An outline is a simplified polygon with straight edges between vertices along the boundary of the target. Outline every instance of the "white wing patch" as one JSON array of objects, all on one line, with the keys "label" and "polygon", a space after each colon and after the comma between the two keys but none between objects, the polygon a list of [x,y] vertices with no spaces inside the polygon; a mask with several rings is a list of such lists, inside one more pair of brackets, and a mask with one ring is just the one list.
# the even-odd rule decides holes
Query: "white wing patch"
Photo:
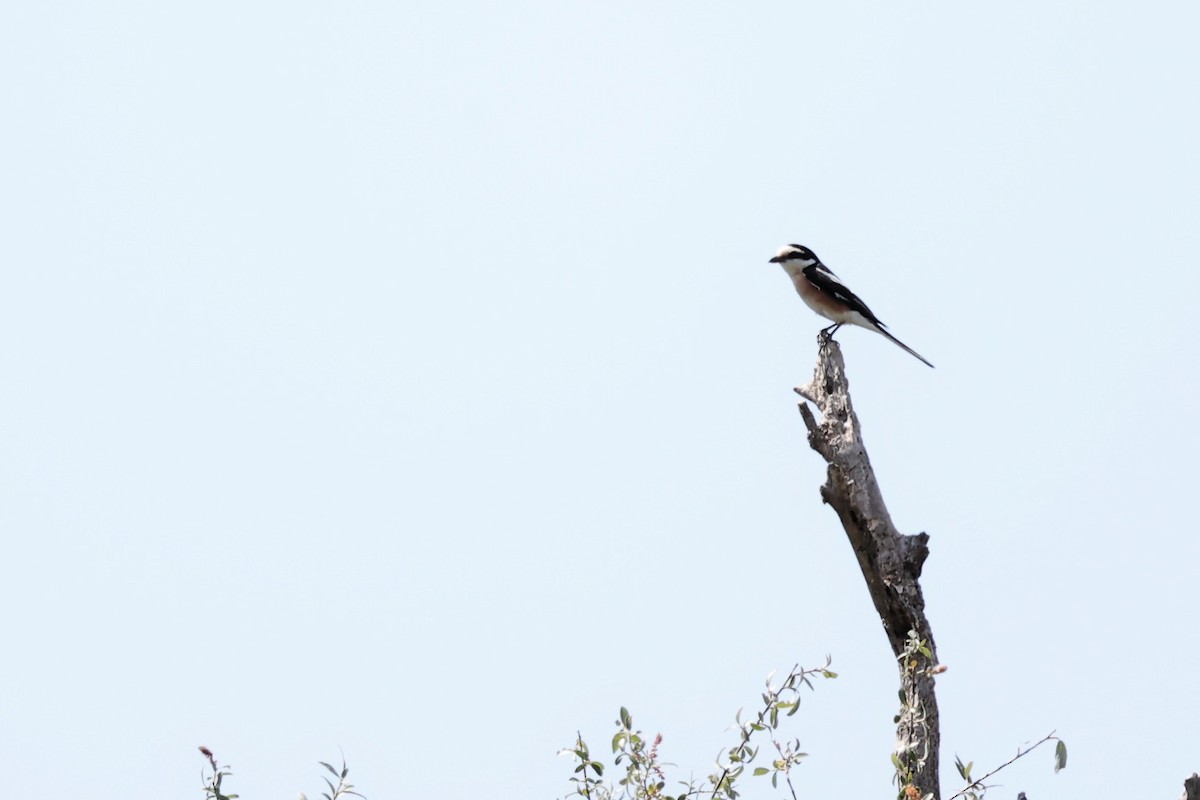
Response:
[{"label": "white wing patch", "polygon": [[[821,273],[835,283],[848,291],[850,290],[845,285],[828,267],[821,263],[817,268],[817,271]],[[817,262],[810,262],[815,264]]]}]

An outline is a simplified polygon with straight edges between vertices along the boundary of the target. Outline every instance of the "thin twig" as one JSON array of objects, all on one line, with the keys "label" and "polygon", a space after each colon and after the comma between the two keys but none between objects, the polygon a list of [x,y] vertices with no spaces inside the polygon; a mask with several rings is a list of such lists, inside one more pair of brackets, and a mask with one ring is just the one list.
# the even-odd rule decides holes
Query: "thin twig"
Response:
[{"label": "thin twig", "polygon": [[1017,753],[1013,758],[997,767],[978,779],[969,784],[947,800],[956,800],[956,798],[963,797],[970,790],[977,787],[981,787],[988,778],[1009,766],[1019,759],[1046,742],[1058,738],[1054,736],[1055,731],[1051,731],[1049,734],[1023,751],[1019,749]]},{"label": "thin twig", "polygon": [[[743,724],[738,722],[742,740],[736,749],[739,751],[747,745],[754,731],[753,724]],[[724,768],[719,778],[713,785],[712,798],[716,798],[720,789],[732,768],[732,762]],[[769,701],[762,711],[758,712],[756,723],[761,726],[770,708]],[[780,691],[789,686],[796,674],[798,663],[781,686]]]},{"label": "thin twig", "polygon": [[[796,792],[790,778],[790,768],[791,764],[788,764],[788,769],[784,772],[786,781],[789,789],[794,800],[798,800]],[[786,762],[787,758],[784,752],[783,748],[777,740],[773,740],[773,742],[782,759]]]},{"label": "thin twig", "polygon": [[[799,694],[799,688],[798,684],[807,683],[806,676],[810,674],[815,674],[829,667],[830,663],[828,660],[823,668],[804,669],[797,663],[779,688],[773,692],[768,683],[768,695],[772,696],[757,715],[755,723],[739,723],[742,740],[734,750],[740,751],[747,746],[750,739],[755,731],[754,724],[762,728],[771,727],[763,724],[771,709],[773,703],[784,690],[791,690]],[[714,800],[733,767],[733,762],[723,768],[723,770],[717,781],[713,785],[711,796]]]}]

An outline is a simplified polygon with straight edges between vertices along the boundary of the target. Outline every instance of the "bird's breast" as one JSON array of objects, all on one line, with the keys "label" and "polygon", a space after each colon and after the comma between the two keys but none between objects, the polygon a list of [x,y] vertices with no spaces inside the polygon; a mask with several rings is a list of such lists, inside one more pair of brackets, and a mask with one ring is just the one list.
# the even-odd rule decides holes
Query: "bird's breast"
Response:
[{"label": "bird's breast", "polygon": [[793,283],[802,300],[816,313],[834,322],[848,323],[852,321],[849,317],[845,305],[832,299],[809,281],[802,272],[792,276]]}]

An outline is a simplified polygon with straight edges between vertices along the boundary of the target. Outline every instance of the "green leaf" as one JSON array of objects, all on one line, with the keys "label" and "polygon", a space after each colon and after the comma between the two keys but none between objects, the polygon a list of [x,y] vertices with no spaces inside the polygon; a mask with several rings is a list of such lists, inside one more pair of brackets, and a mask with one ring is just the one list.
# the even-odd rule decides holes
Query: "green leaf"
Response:
[{"label": "green leaf", "polygon": [[631,717],[628,711],[625,707],[620,707],[620,720],[623,727],[627,729],[632,729],[632,724]]},{"label": "green leaf", "polygon": [[1065,744],[1062,740],[1058,740],[1055,750],[1055,759],[1054,772],[1057,773],[1066,767],[1067,761],[1067,749]]},{"label": "green leaf", "polygon": [[777,788],[777,781],[779,773],[775,772],[772,776],[772,784],[773,788]]},{"label": "green leaf", "polygon": [[326,768],[330,772],[336,776],[338,775],[338,771],[334,768],[327,762],[319,761],[318,763]]},{"label": "green leaf", "polygon": [[602,776],[603,774],[604,765],[600,762],[591,762],[591,766],[593,770],[597,773],[597,776]]},{"label": "green leaf", "polygon": [[754,768],[753,775],[758,776],[764,775],[769,773],[770,769],[763,767]]},{"label": "green leaf", "polygon": [[839,675],[835,672],[827,669],[822,669],[822,676],[827,679],[836,679]]}]

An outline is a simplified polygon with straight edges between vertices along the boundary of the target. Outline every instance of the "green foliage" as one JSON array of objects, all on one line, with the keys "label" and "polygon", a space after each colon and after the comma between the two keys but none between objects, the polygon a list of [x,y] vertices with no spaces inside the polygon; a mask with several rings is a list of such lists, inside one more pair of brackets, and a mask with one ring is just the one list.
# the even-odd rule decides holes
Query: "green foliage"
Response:
[{"label": "green foliage", "polygon": [[703,783],[677,781],[685,789],[679,793],[668,793],[665,767],[675,766],[661,760],[659,753],[663,735],[657,733],[649,745],[642,731],[635,729],[629,711],[622,706],[615,724],[617,729],[611,741],[615,767],[624,767],[624,774],[614,785],[603,782],[603,764],[593,758],[587,745],[578,733],[574,747],[561,750],[559,754],[572,756],[577,763],[570,781],[575,787],[571,795],[596,800],[687,800],[704,796],[713,800],[735,800],[739,797],[738,780],[759,754],[762,745],[752,744],[765,734],[778,755],[766,766],[754,767],[752,775],[771,776],[772,786],[778,787],[781,775],[794,800],[796,796],[790,771],[809,755],[801,751],[798,739],[783,741],[776,736],[782,720],[798,713],[802,688],[813,689],[812,676],[835,679],[838,675],[829,669],[829,658],[823,666],[815,669],[794,668],[779,685],[772,684],[773,674],[767,678],[761,706],[754,718],[743,722],[741,710],[734,716],[739,740],[731,747],[718,754],[716,769]]},{"label": "green foliage", "polygon": [[898,693],[900,708],[893,718],[893,722],[898,725],[898,736],[901,740],[921,742],[926,746],[922,749],[903,749],[892,754],[892,763],[895,770],[894,781],[898,789],[898,800],[925,800],[932,797],[932,792],[922,796],[914,784],[915,778],[925,767],[929,754],[927,747],[930,740],[930,732],[925,708],[916,689],[916,682],[920,679],[930,679],[946,669],[935,663],[933,653],[927,642],[921,638],[916,630],[910,630],[907,635],[904,649],[897,658],[904,677],[901,688]]},{"label": "green foliage", "polygon": [[[666,768],[676,766],[661,760],[659,749],[664,737],[658,733],[650,741],[634,725],[631,713],[621,706],[610,745],[619,777],[615,784],[604,781],[605,764],[594,756],[578,731],[574,747],[564,749],[558,754],[572,757],[576,764],[570,782],[575,786],[570,796],[598,800],[735,800],[741,793],[739,781],[749,767],[753,777],[770,777],[774,789],[784,784],[793,800],[798,798],[791,771],[809,756],[800,750],[799,739],[783,740],[778,735],[782,723],[799,711],[803,689],[813,690],[812,676],[835,679],[828,657],[824,666],[812,669],[794,667],[779,685],[772,684],[774,673],[768,676],[759,709],[753,717],[745,720],[740,709],[735,716],[736,743],[717,755],[716,768],[704,781],[677,781],[683,791],[667,790]],[[976,779],[974,762],[955,757],[955,765],[966,786],[947,800],[982,800],[990,787],[986,781],[1045,742],[1055,740],[1055,773],[1066,766],[1066,745],[1052,733],[1018,752],[1013,758]],[[909,633],[905,649],[898,658],[902,670],[910,677],[932,677],[943,673],[947,667],[934,663],[931,649],[914,631]],[[911,779],[928,752],[892,753],[900,800],[935,800],[932,793],[921,794]],[[899,694],[901,709],[895,721],[914,726],[927,725],[923,709],[914,697],[902,690]],[[769,740],[776,757],[755,765],[765,739]]]},{"label": "green foliage", "polygon": [[[353,785],[348,780],[348,770],[343,756],[341,768],[337,769],[327,762],[317,762],[339,780],[336,785],[327,777],[322,777],[329,789],[328,793],[323,792],[322,797],[326,800],[337,800],[343,797],[353,796],[366,800],[364,796],[355,790]],[[300,796],[301,800],[308,800],[302,792]]]},{"label": "green foliage", "polygon": [[[203,745],[199,749],[208,762],[208,767],[202,770],[202,780],[206,797],[205,800],[237,800],[238,794],[223,794],[222,789],[223,780],[233,774],[228,765],[219,767],[212,751]],[[336,784],[327,777],[322,777],[329,791],[321,793],[324,800],[336,800],[353,796],[366,800],[348,780],[348,768],[343,757],[340,770],[325,762],[317,762],[322,766],[337,780]],[[299,793],[300,800],[308,800],[304,794]]]},{"label": "green foliage", "polygon": [[226,795],[222,791],[222,784],[225,778],[233,775],[228,765],[219,767],[212,751],[205,746],[200,746],[199,750],[209,763],[208,769],[202,769],[201,775],[207,800],[235,800],[239,796],[235,794]]}]

